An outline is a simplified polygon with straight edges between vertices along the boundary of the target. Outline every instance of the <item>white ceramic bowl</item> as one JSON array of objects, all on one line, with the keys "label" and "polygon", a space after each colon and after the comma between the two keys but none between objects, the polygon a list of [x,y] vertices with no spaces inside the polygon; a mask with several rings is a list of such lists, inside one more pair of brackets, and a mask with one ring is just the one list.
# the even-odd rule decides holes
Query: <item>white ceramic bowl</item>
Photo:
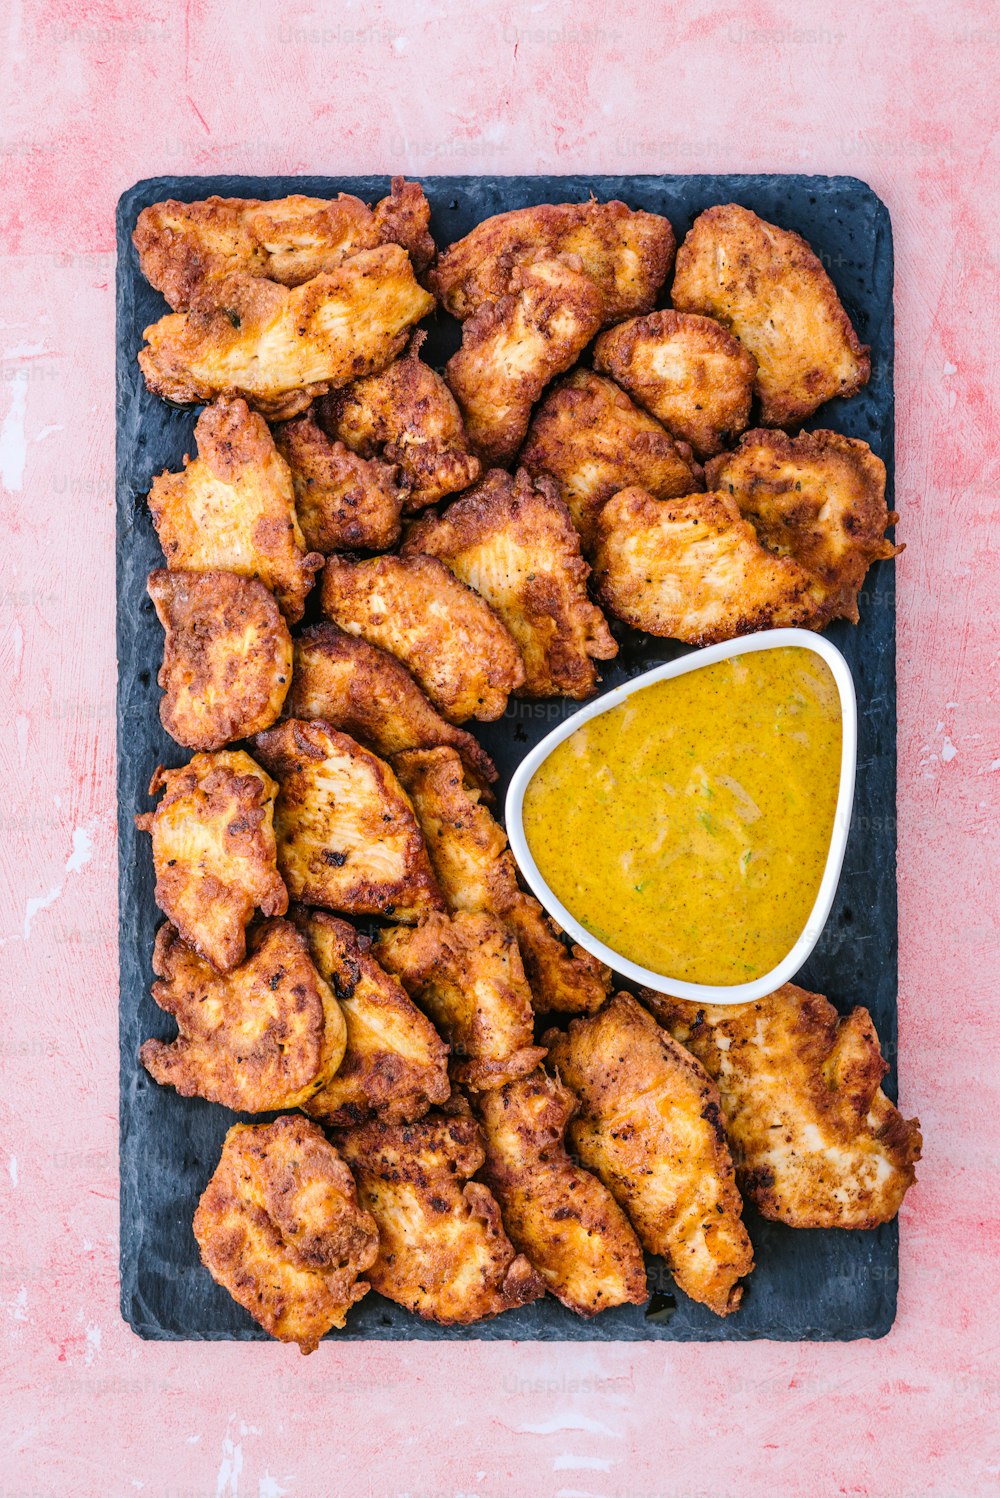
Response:
[{"label": "white ceramic bowl", "polygon": [[[776,989],[795,974],[813,951],[828,917],[838,883],[847,842],[854,795],[857,746],[857,713],[854,686],[848,664],[837,648],[821,636],[799,629],[776,629],[688,653],[680,659],[648,671],[591,702],[553,730],[524,758],[513,776],[506,799],[506,830],[519,868],[537,898],[575,942],[629,980],[673,996],[709,1004],[749,1003]],[[620,705],[628,696],[651,685],[745,653],[792,646],[810,650],[822,658],[830,668],[839,691],[842,716],[842,754],[838,797],[826,866],[814,905],[802,933],[784,959],[765,975],[752,981],[729,986],[696,984],[669,977],[633,963],[589,933],[560,902],[542,876],[530,852],[523,826],[523,799],[528,783],[552,750],[586,722]]]}]

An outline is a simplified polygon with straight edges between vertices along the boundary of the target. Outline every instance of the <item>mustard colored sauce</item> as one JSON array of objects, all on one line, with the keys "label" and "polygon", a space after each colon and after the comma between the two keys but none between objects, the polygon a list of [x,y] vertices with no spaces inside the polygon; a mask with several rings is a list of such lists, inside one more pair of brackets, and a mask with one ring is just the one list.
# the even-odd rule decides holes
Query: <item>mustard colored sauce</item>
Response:
[{"label": "mustard colored sauce", "polygon": [[732,985],[763,975],[780,962],[801,935],[817,895],[830,845],[839,785],[842,725],[838,688],[827,664],[813,652],[795,646],[752,652],[654,684],[589,721],[555,748],[528,783],[522,808],[526,840],[542,875],[567,910],[591,933],[621,955],[660,974],[696,983]]}]

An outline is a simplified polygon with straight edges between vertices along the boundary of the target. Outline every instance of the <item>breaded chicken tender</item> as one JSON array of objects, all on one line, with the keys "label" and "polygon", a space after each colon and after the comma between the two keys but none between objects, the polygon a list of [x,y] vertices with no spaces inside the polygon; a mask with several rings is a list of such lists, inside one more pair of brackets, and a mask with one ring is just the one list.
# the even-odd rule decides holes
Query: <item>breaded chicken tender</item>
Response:
[{"label": "breaded chicken tender", "polygon": [[553,477],[581,535],[585,554],[592,545],[597,515],[608,499],[624,488],[640,486],[658,500],[688,494],[701,487],[701,472],[687,444],[678,443],[654,418],[634,403],[614,382],[581,367],[555,386],[537,409],[518,461],[535,477],[543,473]]},{"label": "breaded chicken tender", "polygon": [[610,988],[611,972],[579,946],[572,945],[533,897],[519,890],[516,866],[503,830],[482,803],[480,789],[464,774],[460,758],[452,748],[406,751],[394,758],[394,766],[415,807],[435,874],[450,911],[492,912],[515,932],[537,1010],[544,1012],[590,1013],[600,1007]]},{"label": "breaded chicken tender", "polygon": [[485,220],[441,255],[429,281],[447,309],[462,320],[468,317],[487,301],[497,301],[509,292],[517,268],[532,256],[576,255],[601,296],[601,319],[607,323],[650,310],[669,270],[675,247],[674,234],[667,219],[614,201],[600,203],[592,200],[579,204],[536,205],[503,213]]},{"label": "breaded chicken tender", "polygon": [[319,402],[320,420],[331,433],[364,458],[380,457],[384,463],[398,465],[406,487],[404,510],[413,512],[467,487],[480,476],[481,462],[472,454],[459,407],[443,378],[419,357],[426,334],[419,330],[412,335],[406,353],[378,373],[356,381]]},{"label": "breaded chicken tender", "polygon": [[646,1251],[663,1256],[682,1291],[722,1317],[737,1309],[743,1292],[738,1282],[753,1269],[753,1252],[742,1218],[742,1208],[720,1110],[718,1089],[698,1061],[665,1033],[631,995],[618,992],[596,1016],[572,1021],[567,1034],[548,1034],[549,1063],[580,1101],[580,1112],[569,1125],[569,1138],[583,1165],[596,1172],[625,1211]]},{"label": "breaded chicken tender", "polygon": [[285,1116],[267,1124],[232,1126],[226,1136],[220,1161],[200,1201],[194,1217],[194,1232],[204,1264],[214,1278],[269,1334],[280,1340],[298,1343],[302,1353],[312,1352],[331,1327],[343,1328],[348,1310],[368,1292],[369,1283],[359,1278],[372,1264],[378,1251],[378,1232],[372,1217],[360,1207],[352,1174],[317,1125],[297,1116]]},{"label": "breaded chicken tender", "polygon": [[802,236],[766,222],[746,208],[731,204],[712,207],[697,218],[677,254],[672,300],[677,310],[711,316],[730,329],[758,362],[755,389],[761,403],[761,420],[767,426],[789,426],[808,417],[825,401],[835,396],[850,397],[869,381],[870,367],[869,348],[861,344],[824,267]]},{"label": "breaded chicken tender", "polygon": [[735,501],[728,493],[699,493],[668,501],[657,501],[640,488],[629,488],[608,501],[598,517],[593,558],[599,596],[610,611],[634,627],[656,635],[702,645],[730,639],[762,628],[817,625],[810,575],[790,557],[774,555],[761,544],[752,525],[741,516]]},{"label": "breaded chicken tender", "polygon": [[288,895],[277,868],[273,812],[277,785],[243,750],[195,754],[188,765],[170,770],[158,766],[148,790],[151,796],[161,789],[165,792],[155,811],[135,816],[136,827],[151,834],[156,881],[155,900],[185,941],[219,973],[229,973],[243,961],[246,951],[245,929],[257,907],[268,917],[285,914]]},{"label": "breaded chicken tender", "polygon": [[484,1137],[486,1160],[480,1176],[499,1202],[504,1224],[514,1246],[528,1258],[552,1294],[577,1315],[592,1316],[614,1305],[645,1303],[648,1294],[642,1249],[623,1211],[601,1181],[570,1158],[563,1141],[567,1125],[576,1110],[576,1101],[560,1081],[538,1068],[529,1075],[474,1098]]},{"label": "breaded chicken tender", "polygon": [[688,443],[701,458],[718,452],[748,425],[757,364],[754,358],[733,334],[712,318],[664,309],[623,323],[601,334],[594,348],[594,368],[610,375],[677,438]]},{"label": "breaded chicken tender", "polygon": [[151,990],[156,1003],[177,1021],[179,1036],[170,1043],[150,1039],[141,1046],[140,1060],[157,1082],[174,1087],[183,1096],[198,1096],[236,1111],[256,1113],[301,1106],[334,1076],[345,1052],[346,1024],[335,997],[313,965],[304,936],[287,920],[265,921],[251,933],[248,958],[229,974],[219,975],[166,924],[158,931],[153,954],[153,971],[160,980]]},{"label": "breaded chicken tender", "polygon": [[518,264],[510,276],[510,290],[496,301],[485,302],[463,325],[461,349],[448,361],[444,374],[460,406],[473,449],[486,464],[506,464],[513,459],[527,432],[532,407],[550,380],[570,367],[601,325],[602,297],[575,256],[538,257]]},{"label": "breaded chicken tender", "polygon": [[532,998],[516,940],[511,930],[491,914],[458,912],[451,916],[433,914],[414,928],[398,926],[380,932],[373,954],[387,970],[397,976],[412,998],[423,1007],[450,1044],[452,1078],[474,1092],[489,1089],[530,1072],[545,1055],[544,1049],[534,1046]]},{"label": "breaded chicken tender", "polygon": [[213,307],[169,314],[145,329],[146,344],[137,356],[149,390],[176,404],[204,403],[224,394],[240,395],[272,420],[288,419],[306,409],[313,399],[385,366],[402,350],[411,327],[434,308],[433,298],[418,285],[406,252],[395,244],[360,252],[332,270],[292,289],[243,272],[230,275],[214,288]]},{"label": "breaded chicken tender", "polygon": [[839,617],[858,623],[858,594],[868,569],[874,562],[891,558],[903,549],[885,538],[885,529],[898,522],[898,515],[887,510],[885,498],[886,467],[865,442],[830,431],[803,432],[794,438],[773,430],[757,430],[746,434],[735,452],[718,456],[707,468],[711,488],[732,495],[743,517],[751,522],[762,544],[777,556],[789,556],[810,574],[812,596],[822,623]]},{"label": "breaded chicken tender", "polygon": [[186,458],[182,472],[165,472],[154,480],[147,500],[169,570],[223,571],[258,579],[273,592],[287,620],[293,624],[299,619],[323,556],[308,552],[296,517],[294,489],[288,467],[276,449],[266,423],[240,399],[221,399],[201,413],[194,429],[198,455],[193,461]]},{"label": "breaded chicken tender", "polygon": [[316,967],[336,995],[346,1022],[346,1050],[336,1075],[302,1106],[328,1126],[348,1126],[363,1122],[375,1115],[387,1122],[408,1122],[423,1116],[431,1105],[444,1103],[451,1093],[447,1067],[448,1050],[430,1021],[413,1003],[397,979],[384,971],[369,951],[370,942],[346,922],[323,911],[295,907],[293,917],[307,938]]},{"label": "breaded chicken tender", "polygon": [[296,512],[307,547],[322,554],[349,549],[384,550],[394,546],[400,536],[400,516],[406,491],[399,482],[398,468],[376,459],[363,458],[338,441],[332,441],[309,412],[276,428],[275,443],[290,470],[294,488]]},{"label": "breaded chicken tender", "polygon": [[279,716],[291,681],[293,654],[291,636],[272,594],[260,581],[224,572],[157,571],[150,574],[146,587],[165,632],[163,663],[156,679],[165,693],[159,708],[163,726],[177,742],[191,749],[212,750],[271,726]]},{"label": "breaded chicken tender", "polygon": [[359,915],[386,915],[404,923],[444,907],[412,806],[388,764],[324,722],[289,719],[256,737],[256,752],[280,784],[274,814],[278,864],[293,899]]},{"label": "breaded chicken tender", "polygon": [[593,661],[613,658],[619,649],[599,608],[591,602],[586,589],[590,570],[581,556],[579,535],[553,481],[545,476],[534,480],[521,468],[514,479],[503,469],[493,469],[472,489],[449,506],[442,515],[425,517],[410,528],[402,555],[428,553],[441,559],[459,579],[475,589],[496,611],[516,641],[525,663],[524,695],[542,697],[562,695],[581,700],[595,693],[598,677]]},{"label": "breaded chicken tender", "polygon": [[869,1012],[858,1006],[844,1019],[825,998],[788,983],[760,1000],[742,1005],[701,1006],[649,992],[642,995],[662,1025],[698,1059],[717,1083],[740,1187],[764,1217],[800,1228],[870,1229],[893,1218],[913,1181],[922,1143],[917,1120],[905,1120],[879,1086],[887,1070]]},{"label": "breaded chicken tender", "polygon": [[414,1124],[390,1124],[380,1120],[337,1134],[337,1144],[355,1176],[360,1200],[379,1226],[379,1253],[368,1274],[372,1285],[381,1294],[421,1316],[443,1324],[468,1324],[533,1301],[545,1290],[526,1258],[516,1253],[505,1232],[497,1203],[487,1187],[470,1179],[484,1162],[480,1131],[473,1117],[431,1113]]},{"label": "breaded chicken tender", "polygon": [[321,599],[322,612],[348,634],[358,636],[398,657],[443,716],[454,725],[474,718],[490,722],[502,716],[510,693],[525,682],[525,668],[519,649],[509,631],[485,600],[458,580],[441,561],[428,556],[386,556],[359,562],[330,557],[323,572]]}]

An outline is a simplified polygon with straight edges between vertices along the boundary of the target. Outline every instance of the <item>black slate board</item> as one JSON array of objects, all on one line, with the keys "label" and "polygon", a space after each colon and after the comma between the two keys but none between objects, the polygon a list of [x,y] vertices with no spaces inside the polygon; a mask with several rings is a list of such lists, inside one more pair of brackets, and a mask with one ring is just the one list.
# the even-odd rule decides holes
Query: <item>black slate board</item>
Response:
[{"label": "black slate board", "polygon": [[[156,764],[178,765],[189,757],[161,729],[158,714],[162,634],[144,587],[147,573],[163,561],[144,499],[153,476],[191,451],[195,412],[172,409],[146,391],[136,361],[144,327],[169,310],[140,274],[130,235],[141,208],[166,197],[192,201],[212,194],[273,198],[294,192],[326,197],[345,190],[371,202],[388,192],[388,177],[160,178],[141,182],[124,194],[118,208],[117,331],[118,763],[120,901],[121,1179],[121,1304],[125,1320],[146,1339],[262,1339],[264,1334],[201,1267],[190,1222],[234,1117],[224,1109],[155,1085],[136,1060],[141,1041],[174,1032],[149,995],[151,950],[158,923],[149,839],[134,829],[133,813],[150,808],[146,787]],[[867,440],[887,465],[892,508],[893,456],[893,256],[889,213],[870,188],[854,178],[760,176],[424,178],[435,240],[444,247],[494,212],[541,202],[615,198],[668,216],[680,241],[698,212],[733,200],[806,237],[829,271],[863,342],[872,344],[872,381],[854,400],[829,402],[811,423]],[[661,1261],[650,1261],[651,1305],[614,1309],[587,1323],[549,1298],[470,1328],[437,1328],[371,1293],[352,1312],[339,1339],[640,1340],[850,1339],[885,1335],[895,1316],[898,1234],[895,1222],[872,1232],[794,1231],[746,1212],[757,1260],[741,1310],[723,1321],[676,1290]],[[798,978],[803,985],[826,994],[845,1012],[857,1001],[869,1006],[891,1064],[885,1088],[895,1097],[897,960],[895,774],[895,600],[893,564],[882,563],[870,573],[862,595],[860,627],[838,623],[828,632],[852,666],[859,702],[859,758],[855,811],[838,897],[818,947]],[[500,768],[499,804],[518,759],[573,705],[512,703],[507,716],[479,733]],[[606,689],[685,648],[621,630],[622,654],[604,673]],[[438,365],[458,346],[458,326],[441,314],[431,329],[425,356]]]}]

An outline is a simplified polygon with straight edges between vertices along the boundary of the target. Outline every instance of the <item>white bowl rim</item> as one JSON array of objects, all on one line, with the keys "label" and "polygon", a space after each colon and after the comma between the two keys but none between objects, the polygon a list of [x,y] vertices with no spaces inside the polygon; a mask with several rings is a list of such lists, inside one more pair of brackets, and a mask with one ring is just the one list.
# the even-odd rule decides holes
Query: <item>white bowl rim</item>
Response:
[{"label": "white bowl rim", "polygon": [[[532,892],[573,941],[628,980],[659,992],[705,1004],[726,1005],[752,1002],[777,989],[800,969],[816,946],[832,907],[845,855],[853,805],[857,754],[857,706],[853,679],[847,661],[837,647],[822,636],[794,627],[756,633],[717,645],[696,649],[669,663],[655,667],[586,704],[547,734],[525,757],[514,772],[505,800],[506,831],[517,863]],[[809,649],[827,662],[839,690],[842,720],[842,751],[838,794],[826,866],[814,904],[801,934],[786,956],[768,973],[750,982],[731,985],[698,984],[660,974],[632,962],[595,937],[562,905],[541,874],[531,854],[523,827],[523,799],[529,781],[554,748],[589,720],[615,708],[635,692],[662,681],[750,652],[789,647]]]}]

